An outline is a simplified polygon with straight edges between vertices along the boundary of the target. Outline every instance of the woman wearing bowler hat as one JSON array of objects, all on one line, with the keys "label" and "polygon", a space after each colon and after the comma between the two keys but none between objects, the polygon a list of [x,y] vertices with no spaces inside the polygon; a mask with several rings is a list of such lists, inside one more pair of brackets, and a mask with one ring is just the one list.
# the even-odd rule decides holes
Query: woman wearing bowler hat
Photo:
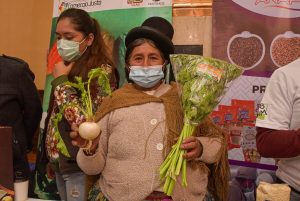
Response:
[{"label": "woman wearing bowler hat", "polygon": [[153,17],[146,20],[140,27],[132,28],[126,37],[125,43],[127,48],[125,58],[127,76],[130,82],[114,92],[111,97],[104,99],[96,115],[96,119],[102,130],[101,135],[94,140],[90,153],[84,152],[85,140],[79,137],[76,126],[72,126],[71,136],[73,140],[73,144],[81,148],[77,156],[78,165],[86,174],[93,175],[100,174],[98,185],[101,192],[97,194],[98,200],[111,201],[119,201],[172,200],[177,201],[181,200],[192,201],[205,200],[208,190],[215,196],[216,200],[225,200],[227,188],[227,174],[228,166],[226,158],[226,147],[222,131],[208,119],[200,125],[195,135],[184,140],[181,148],[187,151],[184,156],[188,161],[187,174],[188,188],[181,187],[181,177],[178,178],[172,197],[164,195],[163,190],[164,181],[159,179],[159,168],[179,135],[183,124],[183,116],[176,84],[164,84],[165,67],[169,62],[169,55],[174,53],[174,46],[171,40],[174,31],[172,25],[165,19],[158,17]]}]

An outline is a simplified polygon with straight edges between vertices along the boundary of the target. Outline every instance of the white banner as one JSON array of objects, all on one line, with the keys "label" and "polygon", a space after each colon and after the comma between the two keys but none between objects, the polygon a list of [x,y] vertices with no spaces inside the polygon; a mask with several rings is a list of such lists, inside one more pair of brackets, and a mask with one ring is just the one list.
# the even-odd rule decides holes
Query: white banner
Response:
[{"label": "white banner", "polygon": [[56,0],[54,2],[53,17],[58,17],[61,12],[66,9],[71,8],[78,8],[86,10],[88,12],[98,11],[111,10],[121,9],[140,8],[162,7],[165,7],[172,6],[172,0]]}]

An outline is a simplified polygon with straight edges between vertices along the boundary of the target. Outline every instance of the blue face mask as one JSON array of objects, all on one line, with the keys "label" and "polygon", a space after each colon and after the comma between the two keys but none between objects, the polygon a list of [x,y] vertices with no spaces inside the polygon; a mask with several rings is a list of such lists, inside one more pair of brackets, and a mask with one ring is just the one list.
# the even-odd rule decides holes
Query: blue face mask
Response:
[{"label": "blue face mask", "polygon": [[163,67],[163,65],[157,65],[153,66],[147,66],[149,67],[141,66],[131,66],[130,68],[129,79],[133,81],[136,84],[144,88],[150,88],[154,86],[160,81],[164,78],[164,74],[162,69]]}]

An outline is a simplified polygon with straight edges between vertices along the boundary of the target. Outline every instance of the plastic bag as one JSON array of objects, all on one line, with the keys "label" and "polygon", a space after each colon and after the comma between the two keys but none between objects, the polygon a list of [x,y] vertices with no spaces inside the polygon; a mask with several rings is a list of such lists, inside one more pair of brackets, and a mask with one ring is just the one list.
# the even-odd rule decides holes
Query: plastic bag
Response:
[{"label": "plastic bag", "polygon": [[259,185],[256,190],[256,200],[259,201],[264,201],[268,200],[273,201],[289,201],[290,199],[290,194],[291,190],[289,186],[286,184],[272,184],[264,182],[260,182]]}]

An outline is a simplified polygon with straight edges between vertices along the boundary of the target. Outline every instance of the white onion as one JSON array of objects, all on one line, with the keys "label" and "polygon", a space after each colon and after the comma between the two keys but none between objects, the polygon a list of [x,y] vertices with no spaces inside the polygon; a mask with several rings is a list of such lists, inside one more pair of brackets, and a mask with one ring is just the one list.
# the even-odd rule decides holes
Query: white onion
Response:
[{"label": "white onion", "polygon": [[100,134],[101,130],[100,126],[97,123],[93,122],[84,122],[82,123],[81,123],[79,127],[79,131],[78,131],[80,136],[84,139],[88,140],[92,140],[94,139]]}]

